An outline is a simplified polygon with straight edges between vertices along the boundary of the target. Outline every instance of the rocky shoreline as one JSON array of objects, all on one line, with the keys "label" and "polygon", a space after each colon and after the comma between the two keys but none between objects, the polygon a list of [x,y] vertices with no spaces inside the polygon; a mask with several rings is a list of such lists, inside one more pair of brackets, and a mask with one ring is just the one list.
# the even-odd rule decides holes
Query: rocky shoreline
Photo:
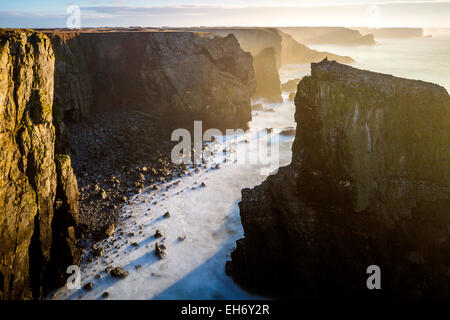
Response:
[{"label": "rocky shoreline", "polygon": [[[19,298],[42,298],[50,289],[63,283],[67,265],[79,264],[80,254],[95,242],[111,235],[114,231],[121,209],[129,198],[147,186],[158,188],[157,184],[188,173],[186,165],[173,165],[168,157],[171,149],[170,134],[174,128],[182,127],[191,130],[192,120],[202,120],[205,128],[245,128],[251,119],[251,99],[257,86],[252,55],[243,50],[235,35],[227,33],[224,37],[208,32],[149,29],[135,30],[114,29],[52,30],[1,30],[2,99],[6,99],[8,110],[0,110],[1,115],[8,115],[8,123],[2,123],[1,132],[12,134],[6,147],[1,150],[5,161],[1,168],[2,185],[8,186],[4,218],[0,223],[7,244],[0,253],[0,290],[2,299]],[[298,60],[311,59],[324,54],[297,44],[284,54]],[[22,158],[13,166],[23,181],[19,186],[29,188],[30,199],[24,197],[24,192],[11,185],[11,156]],[[281,53],[269,52],[272,65],[268,73],[274,79],[277,98],[280,89],[277,61],[282,61]],[[246,29],[243,33],[273,35],[277,49],[288,37],[279,31],[260,29],[252,31]],[[26,224],[25,229],[10,230],[14,219],[20,219]],[[24,207],[12,206],[16,198],[29,201]],[[23,136],[24,141],[12,137],[23,133],[28,128],[32,137]],[[266,47],[265,38],[255,45]],[[22,208],[28,212],[27,219],[21,212]],[[17,252],[11,259],[10,252]]]},{"label": "rocky shoreline", "polygon": [[[0,112],[2,116],[0,129],[2,141],[0,175],[1,196],[5,201],[0,217],[1,238],[3,245],[0,251],[0,299],[41,299],[52,289],[65,283],[67,266],[79,265],[82,253],[94,242],[112,235],[122,206],[130,197],[149,185],[158,188],[157,184],[188,173],[186,165],[174,165],[169,159],[171,147],[170,134],[176,127],[191,128],[193,119],[204,121],[204,126],[236,128],[245,126],[251,118],[250,98],[256,87],[251,55],[243,51],[233,36],[222,38],[190,32],[119,32],[115,33],[46,31],[47,35],[30,30],[0,30],[1,99],[7,104]],[[137,52],[144,53],[138,56],[129,56]]]},{"label": "rocky shoreline", "polygon": [[170,152],[172,145],[170,141],[170,131],[165,132],[160,130],[157,123],[153,123],[144,117],[137,111],[117,111],[107,113],[94,113],[91,118],[86,121],[71,124],[66,127],[69,138],[70,152],[74,165],[74,171],[77,177],[80,193],[80,228],[86,233],[85,237],[96,240],[102,239],[110,235],[111,225],[116,225],[121,209],[131,196],[140,192],[145,187],[169,180],[182,174],[186,166],[173,164],[170,159]]}]

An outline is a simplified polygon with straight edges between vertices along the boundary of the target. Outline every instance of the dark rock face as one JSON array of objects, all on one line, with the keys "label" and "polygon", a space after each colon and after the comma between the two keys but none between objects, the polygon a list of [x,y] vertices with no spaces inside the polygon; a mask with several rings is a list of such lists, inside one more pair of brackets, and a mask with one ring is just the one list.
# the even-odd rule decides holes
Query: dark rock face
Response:
[{"label": "dark rock face", "polygon": [[281,94],[281,84],[279,76],[278,69],[276,63],[276,52],[274,48],[267,48],[255,57],[253,62],[256,76],[257,89],[253,96],[254,99],[265,98],[269,102],[282,102],[283,100]]},{"label": "dark rock face", "polygon": [[194,119],[206,121],[217,127],[245,127],[246,123],[251,120],[250,98],[255,89],[255,79],[251,55],[241,49],[235,37],[231,35],[224,38],[192,32],[121,32],[103,33],[99,32],[71,33],[48,32],[53,44],[56,56],[56,68],[55,105],[64,120],[78,119],[90,110],[100,111],[121,108],[138,110],[144,112],[154,118],[174,122],[186,122]]},{"label": "dark rock face", "polygon": [[[338,296],[427,297],[450,297],[450,259],[448,253],[450,249],[450,151],[449,144],[450,98],[445,89],[437,85],[359,70],[330,61],[312,64],[312,74],[300,82],[295,100],[297,128],[292,164],[281,169],[255,189],[243,189],[240,207],[245,238],[238,241],[227,269],[240,284],[267,294],[300,297]],[[381,290],[369,291],[366,286],[368,275],[366,271],[369,265],[378,265],[381,270]]]},{"label": "dark rock face", "polygon": [[92,110],[94,99],[93,87],[86,62],[81,53],[82,51],[79,41],[71,40],[71,35],[62,35],[58,37],[47,34],[51,39],[55,55],[54,94],[54,103],[53,114],[56,133],[56,151],[63,154],[69,150],[69,143],[66,131],[66,124],[70,122],[78,122]]},{"label": "dark rock face", "polygon": [[[76,262],[80,254],[74,244],[75,240],[74,229],[77,219],[77,187],[68,156],[55,156],[55,132],[52,121],[54,56],[49,39],[44,34],[28,31],[16,31],[0,30],[0,200],[0,299],[21,299],[40,298],[48,289],[47,284],[60,279],[62,275],[59,271]],[[64,255],[67,265],[61,267],[56,260]],[[67,241],[68,245],[59,247],[60,236]],[[64,223],[54,225],[63,216]]]},{"label": "dark rock face", "polygon": [[77,245],[77,227],[79,224],[79,196],[77,179],[73,171],[69,155],[55,154],[55,159],[57,178],[57,183],[55,209],[52,224],[53,241],[51,251],[52,258],[45,284],[47,289],[57,288],[65,284],[67,274],[66,270],[69,265],[79,265],[81,257],[79,248]]}]

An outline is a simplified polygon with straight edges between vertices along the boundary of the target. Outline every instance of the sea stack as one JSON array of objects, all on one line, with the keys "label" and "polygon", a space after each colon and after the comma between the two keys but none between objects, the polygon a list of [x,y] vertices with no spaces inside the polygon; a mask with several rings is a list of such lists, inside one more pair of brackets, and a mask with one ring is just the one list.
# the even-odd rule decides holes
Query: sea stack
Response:
[{"label": "sea stack", "polygon": [[269,102],[279,103],[283,101],[281,94],[281,84],[278,70],[276,62],[276,53],[275,48],[271,47],[265,49],[259,54],[255,57],[253,61],[256,77],[257,88],[253,96],[254,99],[265,98]]},{"label": "sea stack", "polygon": [[[450,97],[445,89],[435,84],[360,70],[331,61],[325,60],[311,65],[311,76],[306,77],[299,83],[295,100],[297,129],[291,165],[282,168],[259,186],[242,190],[242,200],[239,204],[245,238],[238,241],[227,268],[237,282],[246,287],[268,295],[295,297],[350,296],[357,297],[369,296],[418,298],[450,297],[450,168]],[[381,273],[381,290],[369,290],[367,286],[368,266],[379,266]]]}]

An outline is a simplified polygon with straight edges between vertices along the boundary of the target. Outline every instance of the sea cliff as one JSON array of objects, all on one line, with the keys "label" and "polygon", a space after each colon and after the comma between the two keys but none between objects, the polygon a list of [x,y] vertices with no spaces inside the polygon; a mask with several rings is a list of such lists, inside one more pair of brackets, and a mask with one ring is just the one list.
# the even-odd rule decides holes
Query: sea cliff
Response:
[{"label": "sea cliff", "polygon": [[[450,97],[444,88],[434,84],[360,70],[334,62],[325,60],[311,65],[312,73],[299,83],[295,100],[297,129],[293,150],[292,163],[253,189],[244,189],[239,206],[245,237],[239,241],[226,268],[235,280],[246,287],[270,295],[296,297],[347,296],[362,297],[368,296],[417,298],[449,297],[450,265],[448,254],[450,247],[450,147]],[[382,290],[368,290],[366,282],[369,275],[365,272],[371,264],[381,268]]]},{"label": "sea cliff", "polygon": [[186,166],[173,164],[170,160],[170,133],[177,125],[190,128],[193,120],[204,120],[204,130],[209,127],[228,128],[246,127],[251,118],[251,97],[256,87],[252,55],[243,51],[234,36],[220,37],[211,34],[191,32],[131,32],[90,30],[82,32],[62,30],[46,30],[42,33],[29,30],[12,30],[0,29],[0,243],[0,299],[41,299],[52,289],[64,284],[68,265],[79,265],[81,253],[88,247],[87,239],[98,240],[111,235],[120,210],[128,197],[142,190],[144,186],[187,174]]},{"label": "sea cliff", "polygon": [[264,49],[272,47],[276,52],[277,69],[284,64],[318,62],[327,57],[342,63],[351,63],[355,61],[350,57],[337,55],[326,51],[319,51],[309,48],[302,43],[297,42],[292,36],[278,28],[246,27],[223,28],[217,27],[215,28],[199,28],[185,29],[204,32],[208,32],[222,36],[233,34],[239,42],[243,50],[250,52],[254,58],[261,53]]},{"label": "sea cliff", "polygon": [[171,122],[184,123],[194,119],[208,122],[212,125],[226,127],[245,127],[246,123],[251,120],[250,99],[256,87],[251,55],[243,51],[233,34],[224,38],[201,33],[187,32],[85,32],[77,33],[49,31],[56,57],[56,67],[55,104],[63,117],[76,120],[90,111],[103,111],[116,108],[138,110],[146,113],[154,118]]},{"label": "sea cliff", "polygon": [[278,70],[276,66],[276,54],[275,49],[271,47],[264,50],[254,58],[254,66],[256,77],[257,88],[253,96],[254,99],[265,98],[269,102],[279,103],[283,101],[281,94],[281,84],[279,75]]},{"label": "sea cliff", "polygon": [[[282,101],[281,94],[279,91],[279,70],[282,65],[318,62],[326,57],[344,63],[351,63],[355,61],[347,56],[341,56],[328,52],[318,51],[310,48],[303,44],[298,42],[289,34],[284,32],[279,28],[247,27],[234,27],[228,28],[215,27],[211,28],[198,28],[180,29],[201,32],[206,32],[218,35],[224,37],[231,34],[235,36],[243,50],[248,52],[254,57],[254,68],[257,80],[257,87],[252,98],[257,99],[264,98],[268,101],[273,102],[278,102]],[[275,64],[272,62],[275,58]]]},{"label": "sea cliff", "polygon": [[55,132],[52,115],[54,82],[54,55],[50,41],[45,35],[33,31],[1,30],[0,35],[0,241],[0,299],[22,299],[41,298],[49,289],[48,284],[61,284],[62,279],[68,265],[79,263],[79,251],[75,244],[75,230],[78,219],[78,192],[76,180],[72,170],[69,156],[55,153]]}]

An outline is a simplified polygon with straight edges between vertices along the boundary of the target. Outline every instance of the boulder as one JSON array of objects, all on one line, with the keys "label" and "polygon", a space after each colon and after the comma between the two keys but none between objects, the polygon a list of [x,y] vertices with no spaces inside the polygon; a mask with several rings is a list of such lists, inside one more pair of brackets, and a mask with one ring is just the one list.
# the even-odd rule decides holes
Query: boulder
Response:
[{"label": "boulder", "polygon": [[161,243],[155,243],[155,255],[158,256],[159,259],[164,259],[167,255],[167,249],[165,245]]},{"label": "boulder", "polygon": [[110,268],[109,274],[114,278],[122,279],[126,278],[129,274],[129,272],[120,267],[116,267],[111,269]]}]

